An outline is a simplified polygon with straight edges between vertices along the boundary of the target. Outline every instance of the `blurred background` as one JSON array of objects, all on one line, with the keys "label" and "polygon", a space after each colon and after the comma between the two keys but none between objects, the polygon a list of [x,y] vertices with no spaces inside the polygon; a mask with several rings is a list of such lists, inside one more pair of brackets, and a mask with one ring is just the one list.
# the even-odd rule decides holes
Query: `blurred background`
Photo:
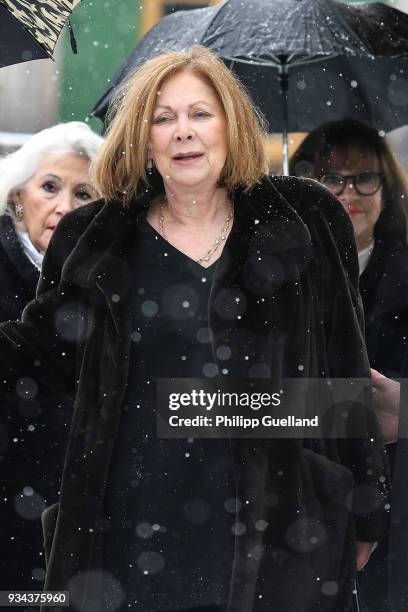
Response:
[{"label": "blurred background", "polygon": [[[102,124],[98,119],[89,117],[89,112],[106,88],[109,80],[143,34],[165,15],[178,10],[187,10],[216,4],[221,0],[82,0],[73,13],[71,20],[78,46],[78,55],[72,53],[68,33],[66,27],[61,35],[56,48],[55,60],[38,60],[0,69],[0,105],[3,111],[0,115],[0,154],[16,148],[31,134],[60,121],[80,120],[88,122],[92,128],[99,132]],[[281,136],[276,134],[267,139],[266,146],[271,159],[271,169],[279,173],[281,165]],[[392,139],[400,154],[402,163],[408,168],[408,129],[404,127],[394,131]],[[408,13],[408,0],[384,0],[384,4],[389,4]],[[290,134],[290,150],[295,149],[305,134]]]}]

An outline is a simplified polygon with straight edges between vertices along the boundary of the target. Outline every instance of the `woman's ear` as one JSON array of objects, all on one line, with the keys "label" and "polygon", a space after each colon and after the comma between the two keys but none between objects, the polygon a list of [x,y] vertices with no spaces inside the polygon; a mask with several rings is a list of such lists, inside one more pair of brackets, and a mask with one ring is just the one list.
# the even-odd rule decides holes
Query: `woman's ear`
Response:
[{"label": "woman's ear", "polygon": [[22,190],[20,189],[13,191],[11,195],[11,200],[14,205],[17,204],[22,204]]},{"label": "woman's ear", "polygon": [[22,190],[16,190],[11,194],[12,210],[14,216],[16,221],[22,223],[24,218],[24,207],[22,201]]}]

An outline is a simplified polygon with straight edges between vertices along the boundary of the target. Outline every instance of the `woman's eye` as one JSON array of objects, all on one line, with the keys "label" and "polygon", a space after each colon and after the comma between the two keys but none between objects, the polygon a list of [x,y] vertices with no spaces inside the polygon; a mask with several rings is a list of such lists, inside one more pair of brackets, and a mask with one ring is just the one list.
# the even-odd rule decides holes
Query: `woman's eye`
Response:
[{"label": "woman's eye", "polygon": [[42,185],[42,188],[48,193],[55,193],[57,190],[57,186],[52,182],[48,181]]},{"label": "woman's eye", "polygon": [[81,200],[83,201],[87,201],[92,199],[92,194],[84,190],[82,190],[75,193],[76,197],[76,198]]},{"label": "woman's eye", "polygon": [[194,117],[199,118],[206,118],[211,116],[208,112],[202,111],[198,111],[194,113]]},{"label": "woman's eye", "polygon": [[170,121],[171,117],[167,116],[161,116],[157,118],[154,121],[155,124],[162,124],[167,122]]}]

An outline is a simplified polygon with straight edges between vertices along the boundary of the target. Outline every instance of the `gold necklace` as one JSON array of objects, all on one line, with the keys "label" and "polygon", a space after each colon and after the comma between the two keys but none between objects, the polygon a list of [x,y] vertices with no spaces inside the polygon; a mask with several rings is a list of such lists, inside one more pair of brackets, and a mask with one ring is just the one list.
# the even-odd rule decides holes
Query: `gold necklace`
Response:
[{"label": "gold necklace", "polygon": [[[197,263],[208,262],[212,256],[218,249],[222,243],[226,240],[228,232],[231,222],[233,218],[234,210],[233,203],[231,206],[224,223],[221,233],[214,241],[209,249],[205,255],[196,260]],[[165,218],[163,205],[164,203],[164,199],[161,199],[160,204],[159,225],[159,229],[161,234],[166,241],[167,237],[165,229]]]}]

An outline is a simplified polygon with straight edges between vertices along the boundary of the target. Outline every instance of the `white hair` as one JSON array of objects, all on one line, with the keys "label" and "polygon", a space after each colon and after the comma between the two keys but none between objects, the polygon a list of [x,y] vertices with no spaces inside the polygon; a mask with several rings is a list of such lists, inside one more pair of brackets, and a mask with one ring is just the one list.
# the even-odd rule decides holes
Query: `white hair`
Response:
[{"label": "white hair", "polygon": [[58,124],[50,128],[45,129],[35,134],[19,149],[0,160],[0,214],[7,212],[13,214],[12,197],[16,190],[24,186],[36,172],[44,156],[51,153],[64,154],[72,154],[81,156],[90,161],[94,159],[103,141],[102,137],[93,132],[87,124],[81,122],[73,121]]}]

